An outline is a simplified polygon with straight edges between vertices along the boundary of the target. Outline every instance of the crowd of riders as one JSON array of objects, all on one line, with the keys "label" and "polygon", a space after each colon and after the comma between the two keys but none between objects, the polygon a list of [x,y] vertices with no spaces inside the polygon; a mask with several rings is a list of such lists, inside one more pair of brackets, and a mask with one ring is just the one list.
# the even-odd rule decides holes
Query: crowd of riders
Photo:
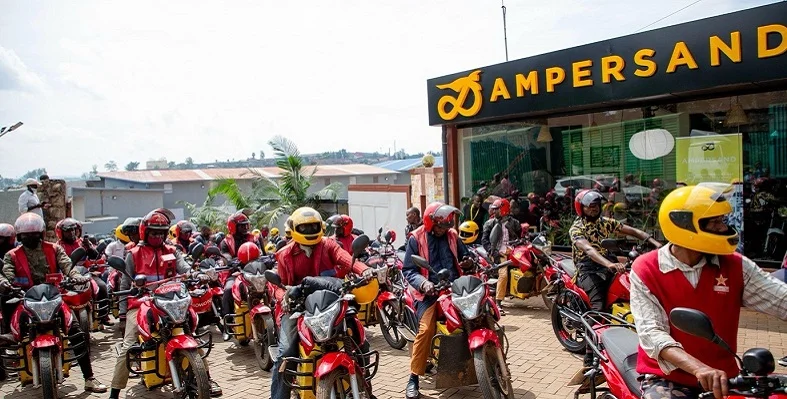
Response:
[{"label": "crowd of riders", "polygon": [[[662,244],[645,232],[622,223],[609,212],[610,190],[587,189],[558,196],[552,191],[542,197],[532,194],[523,199],[503,174],[491,190],[484,186],[462,209],[442,203],[431,203],[422,211],[416,207],[407,209],[402,273],[413,295],[418,327],[411,350],[410,375],[403,388],[407,399],[420,398],[420,378],[426,374],[436,320],[437,286],[441,278],[453,281],[473,270],[470,248],[482,247],[494,263],[503,263],[507,244],[547,227],[551,213],[576,215],[569,232],[576,283],[588,295],[590,310],[604,311],[606,291],[614,274],[626,272],[625,266],[600,243],[608,237],[630,237],[646,242],[656,249],[637,258],[631,270],[631,305],[640,342],[636,369],[642,376],[642,393],[649,398],[692,398],[707,390],[718,398],[728,393],[727,380],[738,372],[734,357],[720,350],[708,350],[706,343],[670,328],[667,315],[675,307],[688,307],[704,311],[734,352],[741,305],[787,320],[787,284],[764,272],[746,257],[736,253],[738,233],[725,223],[732,210],[726,189],[711,185],[686,186],[660,194],[659,224],[667,243]],[[193,245],[216,246],[228,263],[241,257],[246,261],[273,254],[282,287],[273,295],[283,304],[278,337],[278,354],[271,375],[271,398],[289,399],[290,387],[283,382],[281,358],[297,356],[299,336],[286,299],[321,289],[338,289],[348,273],[370,279],[375,271],[351,254],[353,242],[361,234],[348,215],[338,214],[324,219],[319,210],[301,207],[289,215],[282,235],[277,227],[255,226],[242,210],[229,216],[225,232],[177,220],[168,210],[156,209],[143,217],[127,219],[114,230],[115,239],[103,246],[83,234],[81,222],[68,217],[56,224],[57,243],[44,241],[45,222],[36,212],[25,212],[12,224],[0,223],[0,255],[3,261],[0,289],[4,294],[13,288],[25,290],[47,282],[47,274],[60,273],[76,281],[97,280],[99,300],[107,297],[106,276],[83,275],[75,271],[72,253],[82,248],[85,260],[115,257],[124,259],[128,275],[123,277],[119,290],[129,289],[134,282],[128,276],[144,275],[149,282],[189,273],[202,277],[186,259]],[[120,303],[119,322],[125,326],[122,340],[117,346],[117,358],[111,383],[108,387],[94,377],[89,352],[79,360],[86,392],[109,392],[109,398],[118,398],[129,378],[125,352],[138,341],[137,302],[125,301]],[[3,301],[0,343],[14,341],[8,326],[17,305]],[[495,302],[501,308],[508,282],[508,270],[499,268]],[[226,316],[233,307],[232,288],[235,276],[225,282],[221,316]],[[580,379],[593,364],[593,353],[588,345]],[[426,270],[413,262],[416,255],[427,260],[432,269]],[[101,314],[99,322],[107,327],[114,325],[108,313]],[[211,379],[211,396],[221,396],[223,390]],[[368,342],[357,342],[360,347],[368,349]],[[81,328],[75,321],[68,329]],[[231,339],[226,330],[223,339]]]}]

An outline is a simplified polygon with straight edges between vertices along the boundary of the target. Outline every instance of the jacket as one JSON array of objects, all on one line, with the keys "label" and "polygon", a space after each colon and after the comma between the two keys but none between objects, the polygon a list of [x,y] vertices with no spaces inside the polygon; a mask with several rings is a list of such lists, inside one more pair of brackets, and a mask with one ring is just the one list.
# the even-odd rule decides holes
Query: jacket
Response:
[{"label": "jacket", "polygon": [[426,232],[422,226],[413,231],[412,235],[408,241],[404,260],[403,273],[409,284],[416,300],[424,301],[425,297],[420,291],[422,284],[428,280],[434,283],[438,282],[436,275],[417,266],[412,260],[412,255],[417,255],[426,259],[434,270],[438,272],[443,269],[447,269],[452,273],[448,280],[452,281],[462,275],[458,260],[470,255],[467,249],[458,237],[458,233],[453,229],[449,229],[444,238],[438,238]]},{"label": "jacket", "polygon": [[319,243],[311,247],[312,255],[307,257],[306,251],[297,243],[292,241],[280,250],[276,252],[275,257],[278,263],[278,273],[284,285],[299,285],[304,277],[316,277],[335,270],[336,277],[343,278],[350,270],[359,275],[369,267],[357,261],[353,265],[351,255],[342,249],[335,240],[323,238]]},{"label": "jacket", "polygon": [[[132,249],[126,256],[126,270],[132,278],[139,274],[144,274],[148,282],[158,281],[179,274],[184,274],[191,271],[191,266],[185,261],[180,253],[179,254],[173,246],[163,245],[158,248],[154,248],[148,245],[140,244]],[[131,298],[129,300],[120,302],[120,314],[125,314],[128,308],[132,309],[139,306],[139,303]],[[127,290],[131,288],[132,282],[125,274],[121,279],[120,290]]]},{"label": "jacket", "polygon": [[26,289],[38,284],[44,283],[46,274],[62,272],[64,275],[72,277],[79,274],[72,270],[71,261],[60,246],[47,242],[42,242],[41,247],[31,250],[21,246],[17,247],[9,251],[4,258],[3,273],[8,280],[20,287]]},{"label": "jacket", "polygon": [[510,242],[519,239],[521,236],[521,226],[516,219],[510,216],[506,216],[502,220],[496,219],[490,219],[484,224],[483,229],[482,241],[481,242],[484,248],[490,255],[494,256],[497,254],[500,242],[492,242],[491,234],[495,226],[502,223],[504,228],[508,229],[508,237]]}]

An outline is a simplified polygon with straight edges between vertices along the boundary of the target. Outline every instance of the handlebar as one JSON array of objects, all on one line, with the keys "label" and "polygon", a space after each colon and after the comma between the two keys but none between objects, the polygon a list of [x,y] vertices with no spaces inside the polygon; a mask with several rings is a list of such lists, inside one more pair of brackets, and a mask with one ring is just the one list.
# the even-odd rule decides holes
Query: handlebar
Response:
[{"label": "handlebar", "polygon": [[[728,379],[728,390],[730,395],[735,395],[749,397],[764,397],[766,398],[775,393],[779,394],[783,394],[787,393],[787,376],[774,374],[766,376],[747,376],[741,375]],[[708,399],[713,398],[714,392],[703,392],[697,397],[700,399]]]}]

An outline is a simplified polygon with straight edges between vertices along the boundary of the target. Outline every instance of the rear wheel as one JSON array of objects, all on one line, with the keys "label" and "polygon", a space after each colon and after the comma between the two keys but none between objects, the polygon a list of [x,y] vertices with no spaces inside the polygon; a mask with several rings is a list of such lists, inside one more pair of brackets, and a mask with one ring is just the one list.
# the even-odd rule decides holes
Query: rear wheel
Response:
[{"label": "rear wheel", "polygon": [[408,342],[400,331],[397,312],[395,307],[392,301],[386,301],[381,309],[378,307],[378,312],[382,313],[379,317],[380,321],[380,326],[383,337],[390,346],[395,349],[403,349]]},{"label": "rear wheel", "polygon": [[542,273],[541,275],[543,287],[541,291],[541,295],[547,309],[551,310],[553,306],[557,291],[557,287],[546,279],[546,276]]},{"label": "rear wheel", "polygon": [[51,348],[38,349],[39,376],[43,391],[42,395],[44,399],[58,399],[56,371],[54,367],[55,362],[53,358],[54,356],[59,354]]},{"label": "rear wheel", "polygon": [[206,365],[197,350],[182,349],[177,351],[174,358],[182,388],[181,392],[173,392],[174,399],[210,399],[210,381],[208,375]]},{"label": "rear wheel", "polygon": [[558,340],[564,348],[571,352],[580,354],[585,352],[585,348],[586,344],[584,336],[584,330],[579,320],[584,313],[588,310],[587,306],[581,298],[575,293],[568,290],[564,290],[557,295],[551,311],[551,323],[555,334]]},{"label": "rear wheel", "polygon": [[501,349],[491,345],[485,345],[475,349],[473,353],[475,369],[477,377],[483,398],[488,399],[510,399],[514,398],[514,394],[510,374],[505,358]]},{"label": "rear wheel", "polygon": [[253,346],[255,354],[255,357],[260,368],[264,371],[270,371],[273,365],[273,360],[268,348],[271,344],[267,329],[268,325],[266,325],[268,322],[273,323],[272,319],[259,317],[255,321],[256,336],[254,339]]},{"label": "rear wheel", "polygon": [[344,399],[353,397],[351,386],[351,379],[356,379],[362,398],[367,398],[364,388],[364,383],[359,374],[352,376],[348,373],[346,369],[340,368],[320,378],[316,391],[316,399]]}]

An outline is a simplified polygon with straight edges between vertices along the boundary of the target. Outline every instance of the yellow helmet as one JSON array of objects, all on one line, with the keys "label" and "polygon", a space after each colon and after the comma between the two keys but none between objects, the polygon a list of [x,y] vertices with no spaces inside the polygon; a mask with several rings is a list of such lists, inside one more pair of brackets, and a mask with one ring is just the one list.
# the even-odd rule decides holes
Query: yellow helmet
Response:
[{"label": "yellow helmet", "polygon": [[288,240],[292,238],[292,229],[290,225],[291,221],[289,217],[288,218],[285,223],[284,232],[285,230],[285,236]]},{"label": "yellow helmet", "polygon": [[269,241],[265,246],[265,252],[268,254],[272,254],[276,252],[276,245],[272,242]]},{"label": "yellow helmet", "polygon": [[129,237],[121,231],[123,226],[122,224],[117,226],[114,233],[116,238],[125,244],[131,241]]},{"label": "yellow helmet", "polygon": [[259,229],[255,229],[252,231],[252,235],[255,235],[253,236],[258,237],[260,234],[261,233]]},{"label": "yellow helmet", "polygon": [[360,305],[367,304],[373,302],[377,298],[379,291],[379,283],[377,278],[373,278],[369,283],[365,285],[352,290],[351,294],[355,296],[355,301]]},{"label": "yellow helmet", "polygon": [[709,183],[695,186],[687,186],[676,189],[669,193],[662,201],[659,212],[659,223],[665,237],[669,242],[681,247],[708,254],[727,255],[734,253],[738,245],[739,236],[736,230],[728,226],[727,232],[721,233],[712,232],[705,229],[707,220],[727,215],[732,212],[732,208],[725,195],[726,189],[730,185]]},{"label": "yellow helmet", "polygon": [[315,245],[320,242],[324,234],[323,227],[323,222],[320,213],[314,209],[309,207],[303,207],[295,210],[289,219],[289,223],[293,240],[299,244],[304,245]]},{"label": "yellow helmet", "polygon": [[479,226],[473,221],[466,221],[459,225],[459,235],[461,239],[464,244],[470,244],[476,241],[479,231]]},{"label": "yellow helmet", "polygon": [[274,237],[279,235],[279,229],[277,227],[273,227],[270,231],[271,236]]},{"label": "yellow helmet", "polygon": [[178,238],[177,235],[176,230],[177,224],[170,226],[168,235],[169,239],[172,243],[176,243]]}]

